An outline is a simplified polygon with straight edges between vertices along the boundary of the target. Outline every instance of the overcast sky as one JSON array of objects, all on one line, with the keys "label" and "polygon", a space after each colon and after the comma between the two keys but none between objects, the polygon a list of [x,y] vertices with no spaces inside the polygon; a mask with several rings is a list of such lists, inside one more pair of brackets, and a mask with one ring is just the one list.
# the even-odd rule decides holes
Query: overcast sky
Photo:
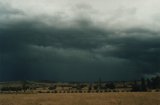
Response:
[{"label": "overcast sky", "polygon": [[160,0],[37,0],[0,0],[0,81],[9,80],[44,80],[67,81],[94,81],[100,78],[103,80],[133,80],[141,78],[143,76],[155,75],[160,73],[160,29]]}]

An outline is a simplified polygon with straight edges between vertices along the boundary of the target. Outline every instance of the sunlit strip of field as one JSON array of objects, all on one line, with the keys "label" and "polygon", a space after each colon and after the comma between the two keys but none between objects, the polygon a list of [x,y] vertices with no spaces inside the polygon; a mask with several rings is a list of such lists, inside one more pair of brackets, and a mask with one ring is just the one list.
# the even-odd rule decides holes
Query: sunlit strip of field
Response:
[{"label": "sunlit strip of field", "polygon": [[49,93],[43,94],[0,94],[0,105],[160,105],[160,93],[158,92],[134,93],[127,92],[125,93],[63,93],[53,94]]}]

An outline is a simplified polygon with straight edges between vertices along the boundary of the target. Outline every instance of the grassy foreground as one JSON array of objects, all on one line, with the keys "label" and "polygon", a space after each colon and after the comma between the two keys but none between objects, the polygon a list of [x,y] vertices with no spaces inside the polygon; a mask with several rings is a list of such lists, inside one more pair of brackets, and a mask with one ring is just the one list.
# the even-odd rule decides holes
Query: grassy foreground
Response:
[{"label": "grassy foreground", "polygon": [[69,94],[65,93],[52,94],[48,93],[42,94],[8,94],[0,94],[0,105],[160,105],[160,93],[156,92],[141,93],[143,92],[139,93],[67,93]]}]

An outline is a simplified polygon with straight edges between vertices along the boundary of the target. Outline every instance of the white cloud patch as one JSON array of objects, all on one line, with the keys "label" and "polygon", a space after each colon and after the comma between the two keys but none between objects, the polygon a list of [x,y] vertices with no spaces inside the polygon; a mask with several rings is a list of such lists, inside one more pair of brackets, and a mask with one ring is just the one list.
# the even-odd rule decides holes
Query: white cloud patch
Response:
[{"label": "white cloud patch", "polygon": [[[38,19],[42,22],[46,23],[49,25],[57,25],[63,27],[69,27],[78,25],[74,23],[79,19],[87,19],[89,20],[96,26],[106,29],[110,28],[111,29],[122,30],[134,28],[138,28],[136,27],[143,28],[158,31],[160,25],[158,24],[160,19],[160,10],[159,4],[160,2],[157,0],[136,0],[132,1],[128,0],[111,0],[113,1],[107,0],[98,0],[100,1],[95,0],[89,1],[91,0],[58,0],[60,1],[54,0],[39,0],[38,2],[34,0],[28,0],[27,2],[24,0],[6,0],[4,1],[0,0],[0,3],[7,7],[2,11],[4,11],[8,10],[6,8],[10,8],[11,7],[17,10],[24,12],[24,17],[21,18],[30,19]],[[7,14],[10,15],[14,18],[10,19],[18,18],[15,16],[13,17],[14,11],[12,14]]]}]

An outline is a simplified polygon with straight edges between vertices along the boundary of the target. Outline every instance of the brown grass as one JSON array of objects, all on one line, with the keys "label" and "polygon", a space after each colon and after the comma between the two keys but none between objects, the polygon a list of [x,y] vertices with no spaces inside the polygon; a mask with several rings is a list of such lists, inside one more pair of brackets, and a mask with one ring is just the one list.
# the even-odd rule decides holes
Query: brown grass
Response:
[{"label": "brown grass", "polygon": [[160,93],[148,92],[144,93],[74,93],[50,94],[28,94],[0,94],[0,105],[160,105]]}]

